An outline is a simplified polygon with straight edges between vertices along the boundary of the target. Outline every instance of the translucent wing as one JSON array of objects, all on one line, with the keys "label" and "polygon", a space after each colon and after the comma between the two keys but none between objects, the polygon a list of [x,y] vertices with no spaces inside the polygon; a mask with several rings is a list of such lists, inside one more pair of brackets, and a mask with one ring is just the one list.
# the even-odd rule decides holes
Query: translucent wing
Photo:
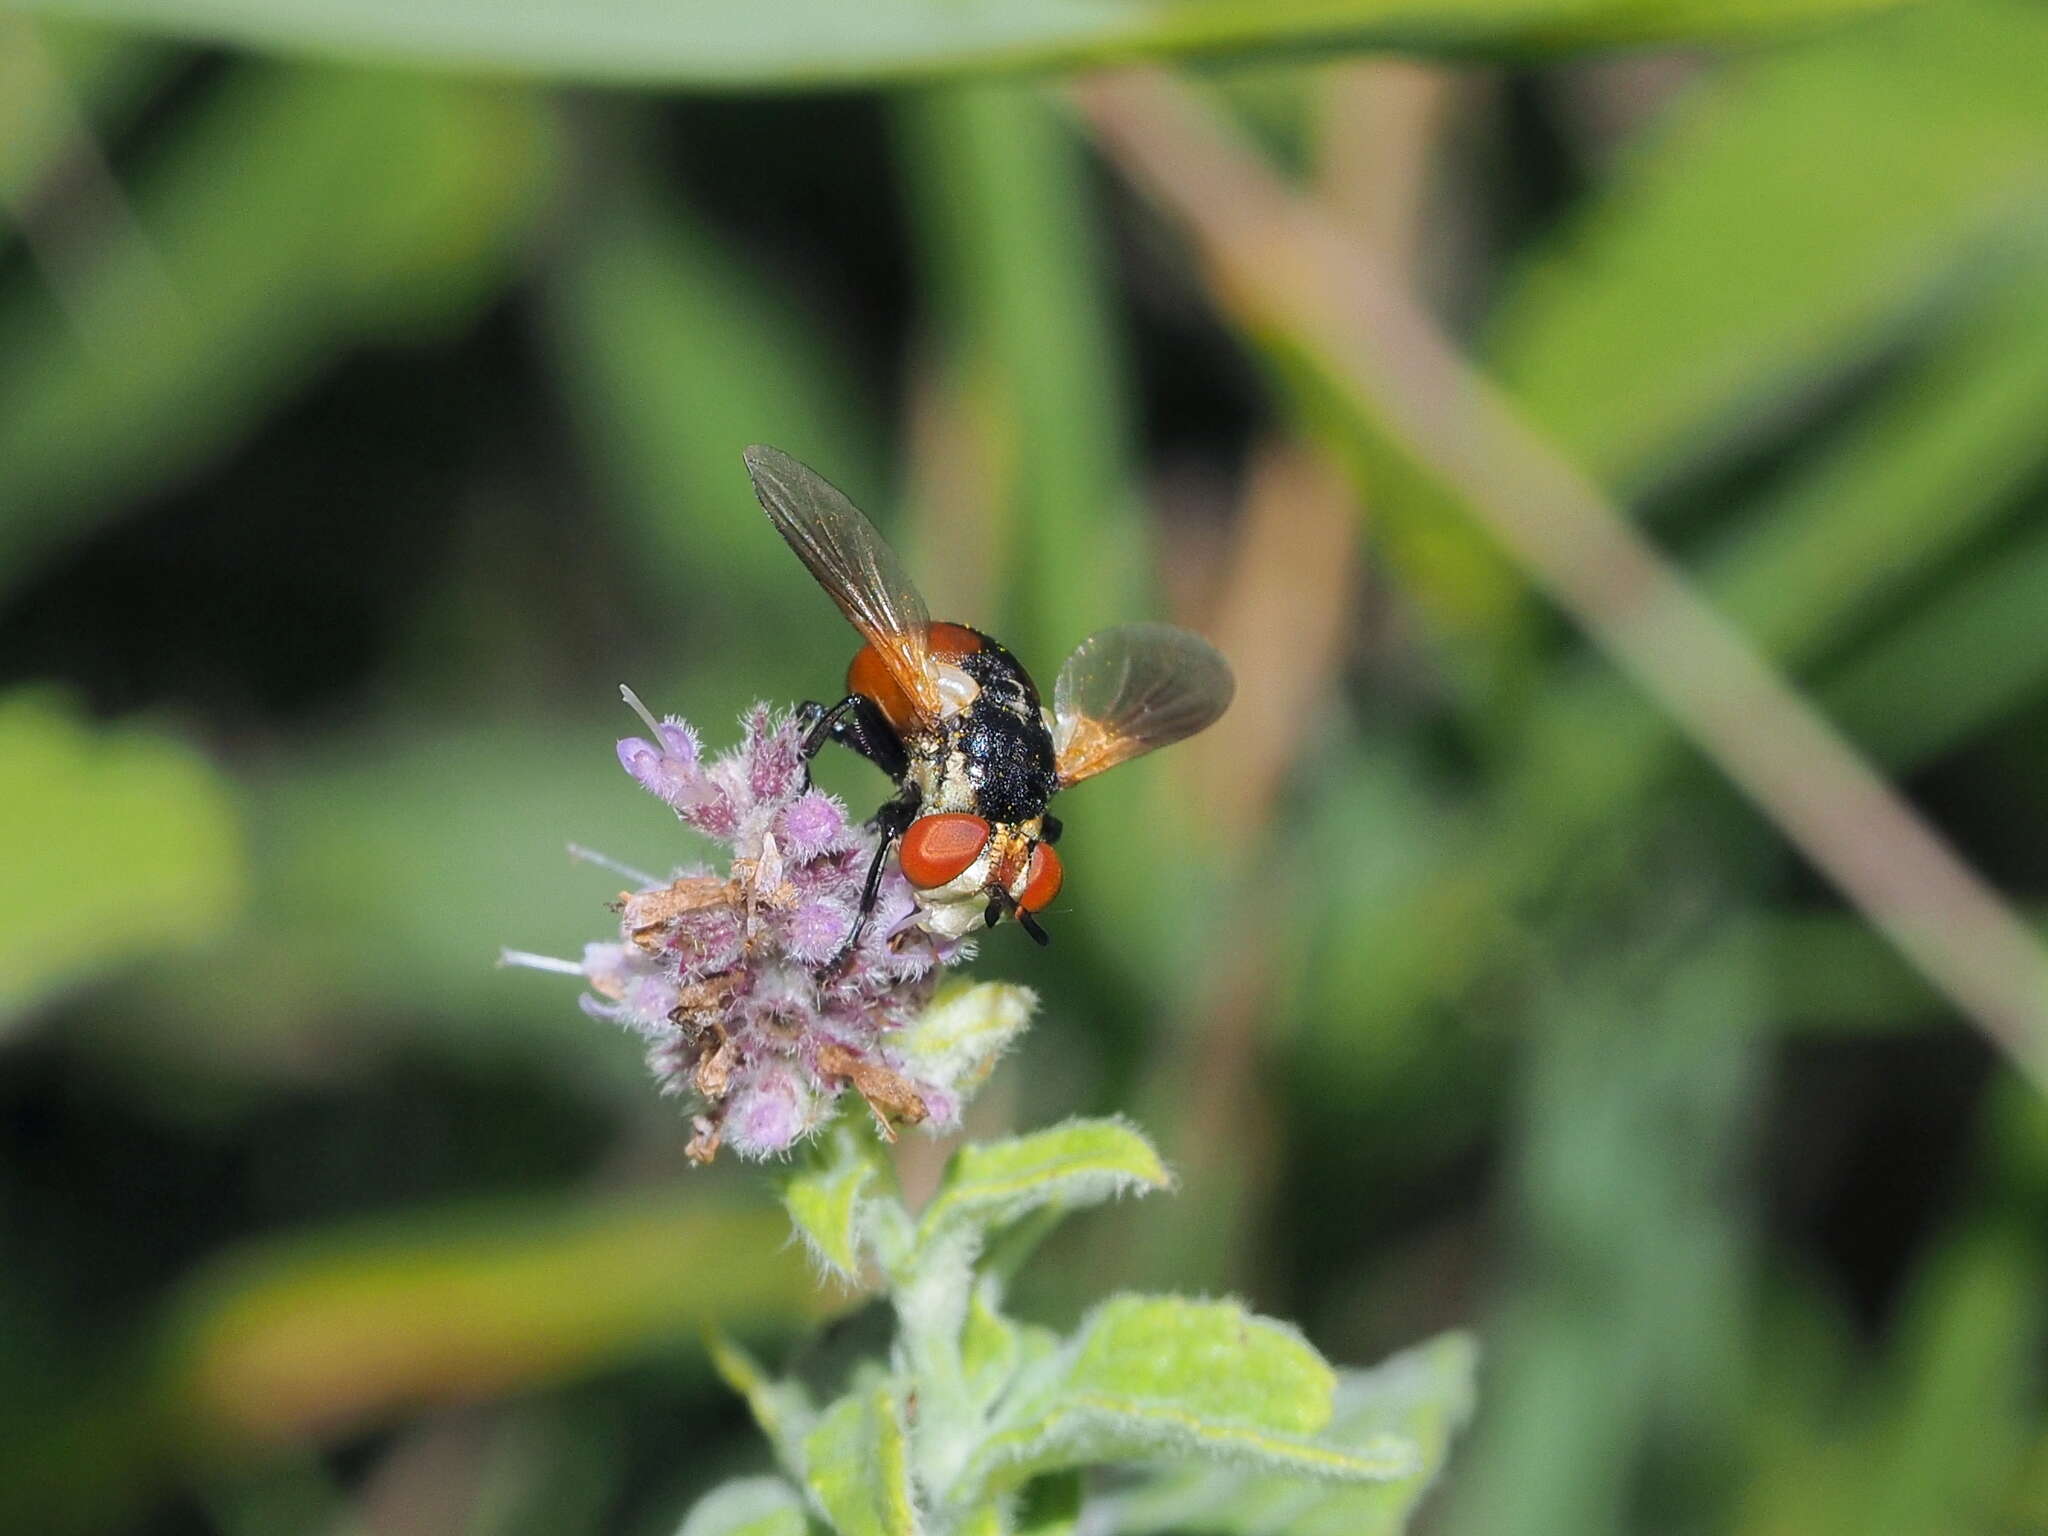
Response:
[{"label": "translucent wing", "polygon": [[922,598],[896,556],[867,518],[836,488],[795,459],[775,448],[757,445],[746,449],[745,460],[757,497],[773,524],[856,630],[874,647],[888,672],[926,722],[937,722],[942,712],[942,700],[929,646],[930,617]]},{"label": "translucent wing", "polygon": [[1204,639],[1170,625],[1143,623],[1112,627],[1088,638],[1069,656],[1054,684],[1056,766],[1062,785],[1069,785],[1204,729],[1225,711],[1234,693],[1234,681],[1225,659]]}]

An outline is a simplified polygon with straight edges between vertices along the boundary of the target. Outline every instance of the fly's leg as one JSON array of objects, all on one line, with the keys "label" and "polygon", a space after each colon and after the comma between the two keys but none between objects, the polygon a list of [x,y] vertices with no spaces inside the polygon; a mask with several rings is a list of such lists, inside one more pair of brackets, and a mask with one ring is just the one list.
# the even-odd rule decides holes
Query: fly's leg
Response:
[{"label": "fly's leg", "polygon": [[814,757],[836,730],[839,720],[853,708],[856,702],[852,695],[829,707],[815,701],[805,701],[796,708],[795,721],[801,732],[801,746],[806,761]]},{"label": "fly's leg", "polygon": [[877,847],[868,870],[856,921],[846,941],[846,950],[850,951],[857,942],[878,901],[879,889],[889,851],[915,818],[921,797],[915,785],[905,784],[896,797],[885,803],[869,821],[879,834]]},{"label": "fly's leg", "polygon": [[802,734],[801,745],[806,761],[816,756],[828,740],[840,743],[867,759],[893,780],[901,781],[908,769],[908,758],[899,735],[875,703],[863,695],[851,694],[829,707],[811,700],[799,705],[795,718]]},{"label": "fly's leg", "polygon": [[807,766],[828,740],[840,743],[867,759],[899,785],[897,793],[868,820],[880,837],[867,874],[858,914],[841,954],[851,953],[876,905],[883,872],[890,849],[915,817],[922,798],[916,786],[908,781],[909,759],[900,736],[877,704],[864,695],[851,694],[831,706],[808,701],[799,706],[796,719],[802,733],[802,748]]}]

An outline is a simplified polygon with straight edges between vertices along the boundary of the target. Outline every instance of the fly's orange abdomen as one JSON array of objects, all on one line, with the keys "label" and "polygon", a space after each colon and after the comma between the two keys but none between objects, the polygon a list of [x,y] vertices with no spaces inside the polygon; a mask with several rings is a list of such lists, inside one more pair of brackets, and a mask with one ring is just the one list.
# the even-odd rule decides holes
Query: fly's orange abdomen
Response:
[{"label": "fly's orange abdomen", "polygon": [[849,693],[861,695],[873,701],[900,736],[907,736],[919,729],[918,717],[911,700],[891,674],[876,648],[870,643],[856,653],[847,670],[847,688]]},{"label": "fly's orange abdomen", "polygon": [[[911,699],[899,685],[875,644],[863,645],[847,668],[847,692],[862,695],[873,701],[899,735],[907,738],[920,729],[920,721]],[[938,621],[928,628],[928,645],[932,655],[943,660],[978,653],[984,648],[982,635],[967,626]]]}]

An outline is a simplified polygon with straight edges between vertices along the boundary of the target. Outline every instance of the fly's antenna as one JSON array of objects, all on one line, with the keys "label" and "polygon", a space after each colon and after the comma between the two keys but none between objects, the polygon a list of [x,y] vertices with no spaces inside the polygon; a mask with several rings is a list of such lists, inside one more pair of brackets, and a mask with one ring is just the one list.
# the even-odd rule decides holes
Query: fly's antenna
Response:
[{"label": "fly's antenna", "polygon": [[1041,947],[1049,946],[1049,936],[1026,909],[1007,891],[997,887],[991,887],[992,897],[985,920],[991,929],[1004,911],[1009,912],[1023,929]]}]

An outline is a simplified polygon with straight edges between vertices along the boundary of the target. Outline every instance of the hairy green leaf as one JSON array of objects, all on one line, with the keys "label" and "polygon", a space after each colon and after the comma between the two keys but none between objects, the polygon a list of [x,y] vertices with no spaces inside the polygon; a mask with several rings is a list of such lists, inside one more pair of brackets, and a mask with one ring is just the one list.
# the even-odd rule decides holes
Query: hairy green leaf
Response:
[{"label": "hairy green leaf", "polygon": [[242,900],[246,876],[240,829],[227,787],[197,754],[170,738],[142,730],[95,728],[51,698],[19,693],[0,698],[0,848],[4,848],[5,876],[0,878],[0,1031],[38,1000],[113,967],[209,938],[223,929]]},{"label": "hairy green leaf", "polygon": [[1375,1368],[1340,1372],[1332,1421],[1320,1438],[1326,1443],[1355,1449],[1384,1434],[1398,1434],[1415,1445],[1421,1459],[1409,1476],[1379,1484],[1335,1485],[1261,1475],[1231,1467],[1166,1471],[1117,1500],[1113,1527],[1125,1536],[1172,1532],[1213,1532],[1220,1536],[1398,1536],[1442,1469],[1453,1437],[1465,1426],[1473,1408],[1476,1349],[1469,1335],[1449,1334],[1401,1354]]},{"label": "hairy green leaf", "polygon": [[32,0],[29,9],[47,14],[103,18],[204,40],[591,80],[789,88],[1117,61],[1139,53],[1237,52],[1270,47],[1396,47],[1422,50],[1515,52],[1573,46],[1748,36],[1886,8],[1900,0],[1757,0],[1646,5],[1639,0],[1189,0],[873,0],[851,13],[833,0],[779,0],[747,7],[705,0],[678,7],[653,0],[599,0],[506,7],[481,0]]},{"label": "hairy green leaf", "polygon": [[948,985],[914,1023],[891,1038],[892,1047],[913,1065],[917,1075],[965,1098],[983,1085],[1004,1050],[1027,1028],[1037,1005],[1037,995],[1028,988],[1009,983],[983,982]]},{"label": "hairy green leaf", "polygon": [[780,1478],[765,1477],[734,1480],[711,1491],[693,1507],[676,1536],[804,1536],[809,1527],[803,1500],[796,1491]]},{"label": "hairy green leaf", "polygon": [[750,1412],[784,1464],[793,1474],[801,1474],[804,1464],[804,1444],[817,1422],[817,1413],[800,1383],[772,1378],[751,1355],[725,1334],[715,1331],[706,1336],[711,1360],[721,1379],[747,1402]]},{"label": "hairy green leaf", "polygon": [[919,1246],[928,1250],[959,1237],[990,1232],[1040,1207],[1070,1208],[1104,1201],[1126,1192],[1162,1188],[1170,1181],[1157,1153],[1137,1130],[1117,1120],[1073,1120],[1045,1131],[1000,1141],[963,1146],[953,1157],[939,1191],[923,1213],[919,1226]]},{"label": "hairy green leaf", "polygon": [[970,1395],[985,1410],[995,1399],[1017,1369],[1022,1349],[1014,1326],[997,1308],[990,1284],[977,1285],[971,1296],[961,1338],[961,1365]]},{"label": "hairy green leaf", "polygon": [[815,1257],[832,1272],[849,1282],[856,1278],[859,1265],[857,1224],[862,1197],[879,1172],[860,1131],[843,1123],[836,1125],[827,1140],[825,1153],[816,1167],[792,1176],[784,1185],[783,1200],[795,1226]]},{"label": "hairy green leaf", "polygon": [[840,1536],[914,1536],[921,1528],[910,1473],[908,1437],[900,1406],[891,1387],[882,1385],[860,1390],[833,1404],[804,1442],[806,1474],[813,1491]]},{"label": "hairy green leaf", "polygon": [[1342,1480],[1388,1480],[1413,1475],[1418,1465],[1415,1446],[1398,1436],[1377,1433],[1350,1447],[1315,1440],[1331,1418],[1336,1379],[1330,1367],[1290,1327],[1245,1313],[1237,1304],[1125,1296],[1099,1307],[1064,1348],[1021,1380],[974,1459],[971,1471],[994,1488],[1017,1486],[1035,1475],[1063,1468],[1170,1456],[1211,1458],[1301,1476]]},{"label": "hairy green leaf", "polygon": [[1019,1372],[1052,1355],[1061,1341],[1051,1330],[1005,1317],[998,1305],[998,1287],[992,1279],[983,1278],[975,1287],[969,1301],[960,1344],[961,1369],[971,1398],[983,1411],[990,1407]]}]

